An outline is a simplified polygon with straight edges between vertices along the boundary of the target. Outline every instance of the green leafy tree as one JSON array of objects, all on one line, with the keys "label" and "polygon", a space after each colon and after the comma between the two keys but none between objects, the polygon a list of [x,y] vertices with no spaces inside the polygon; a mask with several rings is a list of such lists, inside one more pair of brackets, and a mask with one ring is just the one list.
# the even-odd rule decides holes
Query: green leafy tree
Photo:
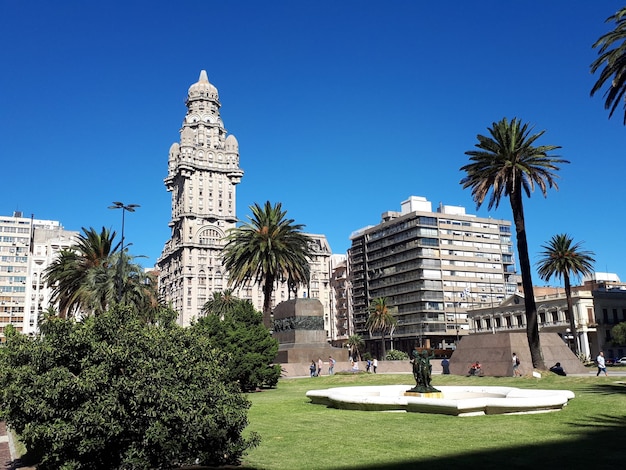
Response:
[{"label": "green leafy tree", "polygon": [[554,276],[558,279],[563,278],[566,297],[569,315],[570,329],[575,339],[574,346],[576,355],[579,355],[579,351],[571,290],[571,276],[581,276],[593,273],[593,264],[595,260],[592,252],[581,249],[581,243],[574,243],[572,238],[566,234],[557,234],[552,237],[548,244],[542,246],[544,251],[541,254],[542,257],[537,264],[538,268],[538,274],[543,280],[548,281]]},{"label": "green leafy tree", "polygon": [[612,343],[615,345],[626,345],[626,321],[618,324],[611,329],[611,333]]},{"label": "green leafy tree", "polygon": [[300,231],[304,226],[300,224],[294,224],[294,220],[285,218],[287,213],[279,203],[272,205],[268,200],[262,208],[257,203],[250,207],[253,217],[248,217],[249,222],[228,232],[222,259],[229,276],[229,285],[236,288],[249,282],[259,283],[263,290],[263,322],[267,328],[271,328],[272,296],[276,281],[285,281],[292,285],[308,283],[310,272],[309,260],[311,256],[309,245],[312,239]]},{"label": "green leafy tree", "polygon": [[157,306],[156,282],[151,275],[144,273],[140,266],[132,262],[132,258],[125,252],[120,251],[121,244],[114,242],[116,234],[103,227],[99,233],[94,229],[83,228],[83,233],[79,235],[77,243],[69,249],[61,251],[59,255],[45,271],[45,280],[52,288],[52,302],[58,303],[60,316],[64,318],[74,316],[79,313],[100,315],[112,305],[117,303],[117,284],[120,273],[123,273],[121,304],[129,306],[136,312],[153,312]]},{"label": "green leafy tree", "polygon": [[461,181],[463,188],[471,188],[473,198],[479,208],[491,192],[487,209],[497,208],[503,195],[508,197],[512,211],[516,232],[517,245],[524,293],[528,340],[533,366],[545,370],[539,335],[536,305],[534,296],[531,266],[529,257],[523,201],[524,193],[528,198],[537,185],[545,197],[549,188],[557,188],[555,171],[559,169],[559,164],[569,162],[561,158],[547,154],[560,146],[534,146],[535,142],[543,135],[545,131],[531,135],[532,128],[515,118],[510,122],[505,118],[498,122],[494,122],[489,130],[490,136],[478,135],[476,149],[464,153],[469,156],[471,162],[460,169],[467,174]]},{"label": "green leafy tree", "polygon": [[226,378],[226,372],[211,341],[195,329],[175,326],[172,313],[166,312],[156,325],[148,325],[129,309],[118,308],[79,322],[52,317],[45,323],[45,335],[31,338],[12,330],[7,333],[7,343],[0,356],[0,418],[18,433],[28,449],[41,459],[38,469],[162,469],[194,464],[213,465],[236,464],[247,449],[257,443],[258,436],[241,437],[247,423],[248,402],[237,386]]},{"label": "green leafy tree", "polygon": [[354,334],[349,336],[347,343],[351,353],[351,356],[356,360],[361,357],[360,353],[363,349],[365,347],[365,343],[361,335],[357,334]]},{"label": "green leafy tree", "polygon": [[280,378],[281,366],[273,363],[278,351],[278,341],[272,337],[270,331],[263,325],[261,313],[255,310],[251,302],[246,300],[241,300],[225,292],[223,296],[214,295],[214,300],[206,303],[204,311],[206,315],[198,320],[192,327],[210,339],[211,343],[224,354],[223,363],[226,368],[226,374],[229,381],[238,383],[244,391],[254,390],[260,387],[275,386]]},{"label": "green leafy tree", "polygon": [[391,309],[387,306],[387,297],[380,297],[373,300],[368,308],[369,315],[365,325],[369,331],[371,336],[373,332],[381,332],[381,349],[382,351],[381,358],[386,358],[386,344],[385,346],[386,332],[389,331],[397,324],[397,320],[393,315]]},{"label": "green leafy tree", "polygon": [[626,102],[625,98],[626,88],[626,6],[607,18],[606,23],[615,22],[615,29],[603,35],[593,44],[593,48],[598,48],[598,56],[591,65],[591,72],[595,74],[598,70],[602,69],[598,78],[591,91],[591,97],[607,85],[608,86],[604,94],[605,100],[604,106],[609,112],[609,119],[620,105],[624,106],[624,117],[623,122],[626,126]]}]

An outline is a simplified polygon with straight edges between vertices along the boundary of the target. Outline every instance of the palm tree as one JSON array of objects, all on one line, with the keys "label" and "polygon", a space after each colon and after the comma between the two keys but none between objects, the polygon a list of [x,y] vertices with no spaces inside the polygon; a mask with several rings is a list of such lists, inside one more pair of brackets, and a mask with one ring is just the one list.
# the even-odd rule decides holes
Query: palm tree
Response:
[{"label": "palm tree", "polygon": [[[99,234],[94,228],[86,229],[79,236],[76,244],[69,249],[61,251],[59,255],[45,271],[45,280],[52,289],[51,301],[59,304],[59,316],[64,318],[81,313],[99,315],[115,303],[121,303],[141,312],[157,307],[156,284],[140,266],[131,262],[132,258],[125,253],[120,251],[121,243],[114,244],[115,233],[103,227]],[[118,302],[117,289],[120,272],[124,273],[122,284],[122,299]],[[120,264],[123,269],[119,270]]]},{"label": "palm tree", "polygon": [[202,308],[203,314],[213,314],[218,316],[223,319],[225,314],[229,312],[234,308],[239,305],[240,299],[233,295],[233,289],[227,289],[222,292],[213,292],[213,298],[207,301]]},{"label": "palm tree", "polygon": [[294,220],[286,218],[287,211],[282,210],[281,202],[273,205],[268,200],[263,207],[257,204],[250,206],[253,216],[248,216],[249,222],[228,232],[223,253],[223,262],[229,276],[228,284],[235,288],[252,281],[262,285],[264,298],[263,305],[263,321],[266,327],[271,328],[272,295],[276,282],[284,281],[293,284],[306,284],[309,280],[310,271],[309,260],[311,256],[309,245],[312,239],[300,231],[305,225],[294,224]]},{"label": "palm tree", "polygon": [[535,141],[541,137],[545,130],[531,136],[532,128],[515,118],[509,123],[505,117],[488,129],[491,136],[478,135],[476,149],[464,153],[469,156],[471,162],[460,169],[467,174],[461,181],[463,188],[471,188],[474,200],[479,208],[491,191],[488,208],[498,207],[502,196],[508,196],[514,220],[524,295],[527,324],[527,335],[533,366],[537,368],[545,369],[541,350],[531,269],[528,250],[523,203],[523,193],[529,198],[536,185],[546,198],[548,187],[558,189],[554,172],[559,169],[558,164],[570,162],[561,158],[547,154],[560,146],[534,146]]},{"label": "palm tree", "polygon": [[626,126],[626,104],[624,97],[626,90],[626,6],[608,18],[606,22],[616,22],[615,29],[603,35],[593,44],[592,48],[598,48],[599,55],[591,65],[591,73],[595,73],[602,67],[599,77],[591,91],[591,97],[608,83],[608,87],[604,95],[605,99],[605,109],[609,110],[609,119],[622,102],[625,110],[623,122]]},{"label": "palm tree", "polygon": [[354,361],[359,360],[356,358],[360,358],[360,351],[365,347],[365,343],[361,335],[357,334],[352,334],[354,335],[349,336],[347,344],[351,352],[351,355]]},{"label": "palm tree", "polygon": [[548,282],[553,275],[558,279],[562,277],[564,281],[571,333],[575,337],[574,346],[574,352],[578,355],[579,351],[574,314],[570,280],[572,274],[576,276],[581,276],[593,273],[593,264],[595,260],[593,257],[594,252],[586,251],[581,249],[581,243],[573,243],[573,239],[566,234],[558,234],[552,237],[548,244],[541,247],[545,250],[541,253],[544,257],[537,263],[539,276],[544,280]]},{"label": "palm tree", "polygon": [[390,309],[387,305],[387,299],[384,297],[380,297],[373,300],[368,309],[369,315],[365,325],[368,329],[371,337],[373,331],[381,331],[382,360],[386,357],[385,333],[398,323],[397,322]]},{"label": "palm tree", "polygon": [[[94,307],[96,297],[104,298],[101,292],[96,294],[90,290],[89,283],[93,286],[97,284],[99,288],[106,287],[107,282],[103,282],[103,276],[110,277],[111,269],[114,275],[115,265],[112,265],[112,254],[119,248],[119,244],[114,247],[113,242],[116,234],[103,227],[99,234],[94,228],[87,229],[83,227],[83,233],[79,235],[77,243],[69,249],[62,250],[59,255],[46,270],[45,275],[46,282],[52,287],[52,301],[59,303],[59,315],[63,318],[77,314],[81,307],[91,311]],[[91,270],[91,276],[87,280],[87,275]],[[86,297],[92,297],[88,301]]]}]

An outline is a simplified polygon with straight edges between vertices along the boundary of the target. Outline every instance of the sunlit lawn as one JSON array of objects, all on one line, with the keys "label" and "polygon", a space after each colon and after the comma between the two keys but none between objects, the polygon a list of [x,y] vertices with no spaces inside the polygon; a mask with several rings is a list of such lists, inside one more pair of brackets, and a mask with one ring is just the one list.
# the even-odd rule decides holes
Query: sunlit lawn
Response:
[{"label": "sunlit lawn", "polygon": [[431,414],[352,411],[338,410],[311,404],[305,395],[307,390],[334,386],[398,384],[415,385],[411,375],[364,374],[357,376],[339,376],[280,380],[277,388],[248,395],[252,403],[249,414],[250,424],[247,430],[259,433],[262,439],[260,446],[249,452],[244,461],[245,469],[343,469],[366,468],[375,469],[454,468],[508,469],[515,468],[623,468],[626,455],[626,377],[569,377],[548,376],[542,379],[445,376],[433,376],[433,386],[473,384],[572,390],[576,395],[563,410],[550,413],[498,416],[457,417]]}]

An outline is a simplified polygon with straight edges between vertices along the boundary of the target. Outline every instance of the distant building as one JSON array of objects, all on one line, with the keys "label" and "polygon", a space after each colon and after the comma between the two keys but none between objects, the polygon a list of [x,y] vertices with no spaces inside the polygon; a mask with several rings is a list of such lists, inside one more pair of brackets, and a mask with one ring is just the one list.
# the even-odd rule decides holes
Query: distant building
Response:
[{"label": "distant building", "polygon": [[50,303],[51,290],[43,280],[43,272],[57,256],[60,250],[69,248],[74,243],[77,232],[65,230],[58,221],[36,219],[23,217],[21,212],[16,212],[11,216],[0,216],[0,339],[4,342],[4,328],[10,323],[19,331],[29,334],[37,333],[39,316],[50,306],[56,307]]},{"label": "distant building", "polygon": [[452,350],[458,340],[469,332],[466,311],[478,305],[495,306],[517,289],[511,235],[511,222],[466,214],[464,207],[441,205],[433,212],[431,202],[422,197],[412,196],[401,203],[401,212],[383,212],[381,224],[362,229],[352,234],[348,258],[350,283],[352,291],[353,331],[363,336],[370,350],[377,352],[380,334],[370,335],[365,326],[371,301],[379,297],[385,297],[389,306],[394,308],[398,323],[387,346],[410,352],[415,345]]},{"label": "distant building", "polygon": [[349,337],[353,333],[351,299],[351,291],[348,272],[348,263],[346,255],[333,254],[330,260],[330,271],[331,275],[330,282],[333,299],[331,303],[331,328],[329,336],[335,346],[341,346],[346,343]]},{"label": "distant building", "polygon": [[[535,301],[537,305],[538,323],[540,332],[551,332],[559,334],[574,351],[574,344],[578,343],[579,352],[586,358],[594,358],[600,351],[604,351],[607,358],[626,356],[626,345],[617,345],[612,343],[611,330],[617,324],[626,321],[626,284],[622,283],[614,273],[596,273],[585,278],[582,285],[572,287],[572,296],[576,333],[570,331],[570,318],[564,288],[540,286],[534,287]],[[482,306],[468,311],[471,334],[494,334],[500,331],[525,330],[527,326],[523,293],[519,292],[492,307]]]},{"label": "distant building", "polygon": [[[209,82],[206,72],[202,71],[198,81],[189,88],[186,102],[187,110],[180,132],[180,142],[172,144],[169,151],[168,174],[164,181],[167,189],[171,194],[171,235],[157,261],[160,298],[179,312],[179,324],[186,325],[202,315],[202,306],[216,293],[228,289],[228,274],[222,265],[222,254],[228,230],[237,227],[236,188],[245,173],[240,167],[239,148],[236,138],[226,132],[219,111],[221,105],[216,87]],[[324,235],[307,234],[312,238],[311,278],[309,285],[298,287],[297,296],[317,298],[324,304],[326,330],[330,333],[330,312],[331,304],[330,275],[328,263],[331,251]],[[238,298],[250,300],[260,312],[263,306],[263,294],[259,285],[251,283],[238,289],[235,294]],[[285,283],[275,285],[272,302],[274,306],[292,295]]]}]

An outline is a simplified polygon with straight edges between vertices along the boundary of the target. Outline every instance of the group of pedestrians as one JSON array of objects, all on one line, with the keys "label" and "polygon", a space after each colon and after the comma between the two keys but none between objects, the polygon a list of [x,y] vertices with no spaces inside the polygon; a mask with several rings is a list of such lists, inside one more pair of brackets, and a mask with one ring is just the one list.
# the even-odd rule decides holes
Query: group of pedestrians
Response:
[{"label": "group of pedestrians", "polygon": [[373,373],[377,373],[378,361],[375,357],[372,361],[372,359],[368,359],[366,363],[366,372],[371,372],[369,371],[373,370]]},{"label": "group of pedestrians", "polygon": [[[321,376],[324,363],[320,356],[317,362],[312,360],[309,368],[311,377]],[[598,376],[602,373],[606,376],[608,376],[604,354],[603,352],[600,352],[596,359],[597,368],[598,368],[596,376]],[[521,362],[515,351],[512,355],[512,363],[513,377],[521,377],[522,373],[520,368]],[[378,361],[375,357],[373,360],[368,359],[366,363],[366,371],[369,372],[377,373]],[[550,371],[558,375],[567,375],[558,361],[555,365],[550,368]],[[336,361],[331,355],[328,359],[328,374],[333,376]],[[442,367],[442,374],[450,374],[449,366],[450,364],[446,357],[441,363]],[[477,363],[472,365],[470,370],[474,372],[482,367]],[[470,375],[479,375],[474,373],[470,372]]]},{"label": "group of pedestrians", "polygon": [[[310,370],[310,376],[313,377],[322,376],[322,370],[324,365],[324,361],[320,357],[317,362],[314,360],[312,360],[309,368]],[[332,356],[328,356],[328,375],[334,375],[334,369],[336,361]]]}]

